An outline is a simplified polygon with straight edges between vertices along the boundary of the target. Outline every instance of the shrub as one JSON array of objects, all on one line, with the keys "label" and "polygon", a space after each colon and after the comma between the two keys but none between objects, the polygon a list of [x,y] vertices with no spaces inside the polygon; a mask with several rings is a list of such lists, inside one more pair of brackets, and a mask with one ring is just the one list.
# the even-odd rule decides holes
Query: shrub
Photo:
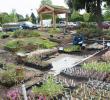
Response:
[{"label": "shrub", "polygon": [[36,37],[40,36],[40,32],[32,30],[16,30],[13,35],[13,37],[17,38],[22,37]]},{"label": "shrub", "polygon": [[4,39],[9,37],[9,35],[8,34],[5,34],[1,35],[1,39],[2,37]]},{"label": "shrub", "polygon": [[11,71],[7,70],[9,71],[3,71],[0,73],[1,77],[1,81],[0,82],[1,84],[6,86],[9,87],[14,85],[16,80],[15,81],[16,77],[16,73],[15,72],[10,70]]},{"label": "shrub", "polygon": [[0,76],[1,80],[0,78],[0,83],[5,86],[9,87],[15,84],[16,78],[16,74],[15,70],[16,68],[14,64],[8,64],[5,62],[1,62],[1,65],[3,65],[3,69],[5,69],[0,72]]},{"label": "shrub", "polygon": [[89,23],[81,23],[81,26],[79,27],[84,28],[95,28],[97,27],[93,24]]},{"label": "shrub", "polygon": [[23,41],[19,40],[11,40],[13,41],[9,41],[5,46],[5,49],[11,51],[11,52],[15,52],[19,50],[22,46],[23,45]]},{"label": "shrub", "polygon": [[103,31],[105,35],[109,35],[110,37],[110,29],[106,30]]},{"label": "shrub", "polygon": [[71,15],[71,17],[70,21],[83,21],[83,17],[79,12],[74,10]]},{"label": "shrub", "polygon": [[82,28],[78,30],[77,29],[77,34],[81,34],[80,33],[86,37],[90,38],[94,37],[98,37],[98,36],[102,35],[102,31],[100,29],[96,28]]},{"label": "shrub", "polygon": [[110,28],[109,30],[105,30],[103,31],[104,35],[102,38],[108,39],[109,41],[110,37]]},{"label": "shrub", "polygon": [[58,28],[57,28],[53,29],[55,28],[51,28],[47,31],[52,34],[59,33],[62,31]]},{"label": "shrub", "polygon": [[49,98],[48,99],[50,100],[50,97],[57,96],[59,94],[63,93],[64,88],[63,87],[62,85],[55,83],[52,77],[49,77],[43,85],[40,86],[42,87],[38,87],[34,86],[32,89],[32,90],[34,94],[39,94],[37,95],[42,94],[44,96],[48,96]]}]

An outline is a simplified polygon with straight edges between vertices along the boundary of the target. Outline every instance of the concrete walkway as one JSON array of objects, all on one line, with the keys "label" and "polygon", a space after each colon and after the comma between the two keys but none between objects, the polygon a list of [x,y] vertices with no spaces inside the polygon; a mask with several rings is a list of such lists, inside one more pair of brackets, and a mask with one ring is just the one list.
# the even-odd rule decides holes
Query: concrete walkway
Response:
[{"label": "concrete walkway", "polygon": [[73,55],[64,54],[60,54],[60,55],[56,57],[49,60],[50,63],[52,63],[53,68],[51,69],[54,73],[56,75],[60,73],[60,71],[66,68],[70,68],[73,67],[74,64],[85,58],[86,57]]}]

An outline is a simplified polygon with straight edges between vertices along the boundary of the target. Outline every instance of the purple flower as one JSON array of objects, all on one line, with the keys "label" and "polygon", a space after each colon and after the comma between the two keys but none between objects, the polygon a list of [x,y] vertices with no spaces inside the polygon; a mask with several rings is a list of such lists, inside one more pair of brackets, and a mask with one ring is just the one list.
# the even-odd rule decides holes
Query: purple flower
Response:
[{"label": "purple flower", "polygon": [[11,100],[16,100],[19,94],[19,90],[17,89],[13,89],[15,90],[9,90],[7,93],[7,97],[13,99]]}]

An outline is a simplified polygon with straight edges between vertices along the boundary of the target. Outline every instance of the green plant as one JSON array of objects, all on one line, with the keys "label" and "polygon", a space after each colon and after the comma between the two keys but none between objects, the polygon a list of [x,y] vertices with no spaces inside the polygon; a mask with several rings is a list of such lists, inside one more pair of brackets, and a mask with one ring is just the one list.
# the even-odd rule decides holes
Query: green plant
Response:
[{"label": "green plant", "polygon": [[[17,79],[21,74],[20,72],[20,75],[18,74],[16,70],[18,69],[16,65],[15,64],[7,63],[3,61],[1,63],[0,61],[0,66],[2,63],[3,67],[3,68],[0,72],[0,84],[1,84],[5,86],[10,87],[14,85],[16,85],[14,84],[18,81],[22,81]],[[22,77],[25,77],[23,75],[25,74],[22,74]],[[22,68],[21,66],[20,68]],[[23,81],[23,78],[22,79]]]},{"label": "green plant", "polygon": [[90,38],[97,37],[102,35],[102,31],[100,29],[96,28],[82,28],[78,30],[77,29],[77,34],[81,34],[80,33],[84,36]]},{"label": "green plant", "polygon": [[30,56],[32,57],[27,57],[26,60],[27,62],[36,64],[37,63],[41,63],[41,58],[38,56]]},{"label": "green plant", "polygon": [[110,35],[110,29],[106,30],[104,30],[104,33]]},{"label": "green plant", "polygon": [[52,34],[60,33],[62,31],[58,28],[57,28],[53,29],[55,28],[51,28],[47,31]]},{"label": "green plant", "polygon": [[0,82],[1,84],[9,87],[15,84],[16,80],[16,73],[14,71],[8,70],[7,71],[3,71],[0,73],[1,81]]},{"label": "green plant", "polygon": [[21,40],[11,40],[13,41],[9,41],[5,46],[5,50],[6,49],[10,51],[15,52],[19,50],[19,48],[21,48],[23,44],[23,41]]},{"label": "green plant", "polygon": [[33,37],[29,37],[31,38],[26,38],[14,40],[9,41],[5,46],[5,50],[6,49],[13,52],[21,51],[25,51],[30,52],[39,48],[46,48],[46,49],[55,47],[56,45],[57,47],[57,43],[49,41],[48,39],[45,40]]},{"label": "green plant", "polygon": [[38,87],[34,86],[32,89],[33,93],[37,94],[41,94],[45,96],[51,97],[56,96],[59,94],[63,93],[63,91],[64,89],[62,85],[58,84],[55,83],[52,76],[50,76],[43,85],[40,86],[42,87]]},{"label": "green plant", "polygon": [[36,37],[40,36],[41,33],[37,31],[31,30],[17,30],[13,33],[13,37],[19,38],[19,37],[23,38],[21,37]]},{"label": "green plant", "polygon": [[71,17],[70,21],[83,21],[83,17],[79,12],[74,10],[71,15]]},{"label": "green plant", "polygon": [[[108,98],[109,99],[110,99],[109,95],[109,91],[103,90],[105,89],[99,89],[95,88],[98,86],[96,84],[94,87],[92,85],[91,88],[89,83],[88,87],[86,84],[82,84],[80,85],[75,89],[73,90],[72,97],[75,99],[81,100],[79,99],[88,100],[100,100],[100,99],[104,100]],[[102,88],[103,85],[99,83],[98,85],[100,85]],[[95,82],[92,82],[93,85]]]},{"label": "green plant", "polygon": [[84,22],[80,24],[82,25],[79,27],[84,28],[96,28],[96,26],[94,24],[87,22],[88,23]]},{"label": "green plant", "polygon": [[65,52],[69,52],[80,51],[81,49],[82,48],[78,45],[75,45],[65,48],[64,49]]},{"label": "green plant", "polygon": [[102,62],[93,61],[91,62],[85,63],[81,66],[84,68],[90,70],[95,70],[99,72],[110,72],[110,63]]}]

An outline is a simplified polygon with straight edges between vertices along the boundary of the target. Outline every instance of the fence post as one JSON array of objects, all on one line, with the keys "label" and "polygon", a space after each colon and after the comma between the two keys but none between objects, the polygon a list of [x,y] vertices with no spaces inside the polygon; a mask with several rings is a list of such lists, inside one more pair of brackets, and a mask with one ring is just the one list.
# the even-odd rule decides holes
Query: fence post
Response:
[{"label": "fence post", "polygon": [[29,100],[27,98],[26,91],[25,84],[22,84],[22,91],[24,98],[24,100]]}]

